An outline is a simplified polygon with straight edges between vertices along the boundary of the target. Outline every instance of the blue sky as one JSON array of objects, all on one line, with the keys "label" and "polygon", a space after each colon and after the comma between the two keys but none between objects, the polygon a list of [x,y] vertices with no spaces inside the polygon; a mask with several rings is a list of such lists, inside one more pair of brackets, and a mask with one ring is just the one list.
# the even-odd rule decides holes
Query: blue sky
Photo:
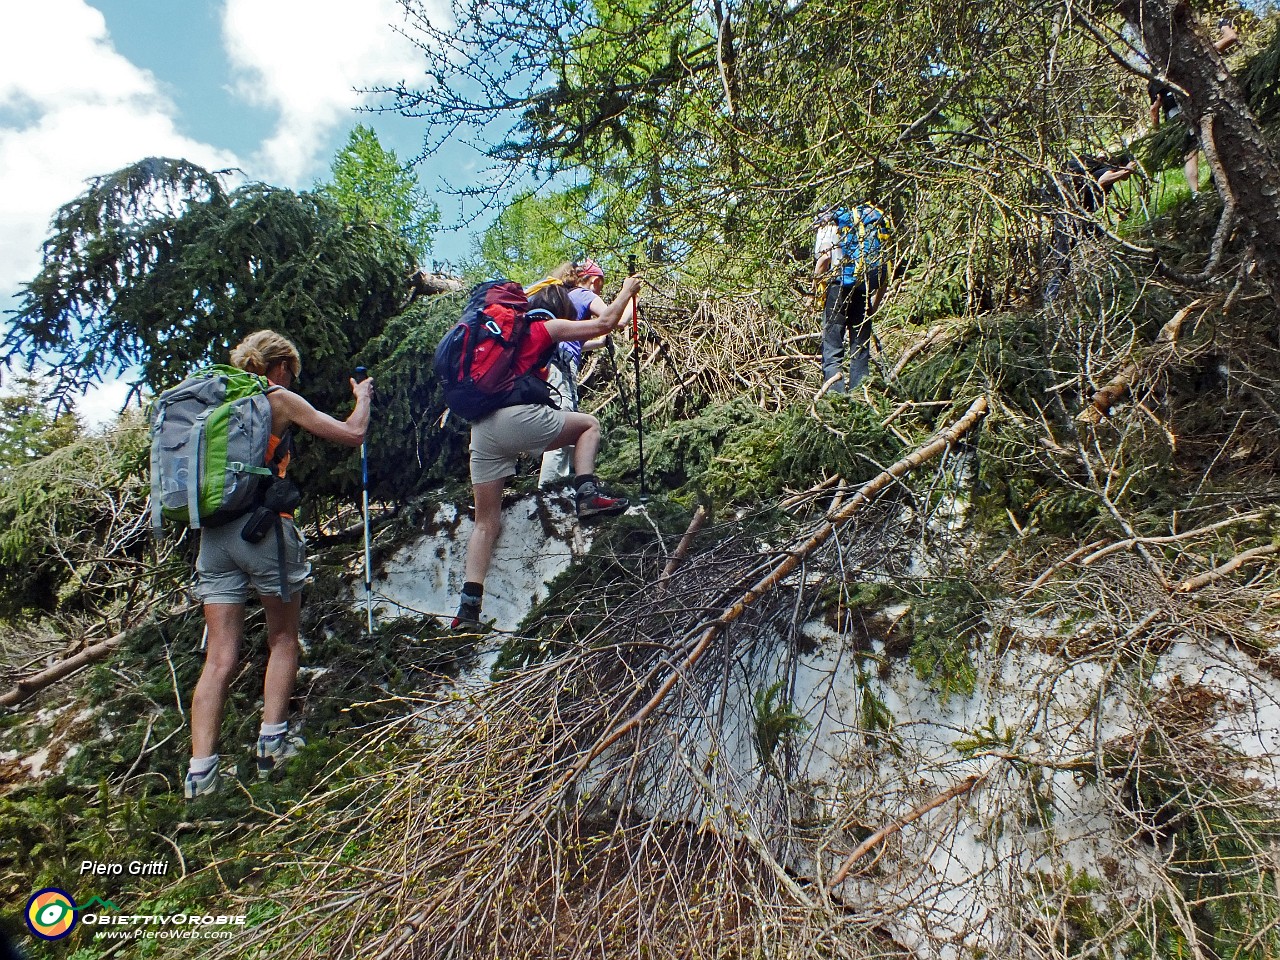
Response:
[{"label": "blue sky", "polygon": [[[397,0],[39,0],[27,3],[5,0],[0,32],[0,239],[0,309],[11,309],[19,285],[38,271],[40,246],[56,208],[83,192],[86,180],[150,155],[180,156],[210,168],[239,167],[248,178],[302,190],[327,174],[330,161],[356,123],[372,125],[385,145],[407,161],[421,150],[421,123],[392,114],[358,113],[358,108],[377,104],[355,89],[417,79],[422,61],[413,47],[392,28],[404,20]],[[435,192],[443,179],[455,184],[472,182],[483,161],[470,149],[459,146],[426,161],[418,170],[421,186]],[[435,256],[455,261],[470,252],[472,232],[446,229],[437,238]],[[460,221],[460,211],[452,197],[438,196],[446,228]],[[442,23],[448,9],[446,0],[438,0]]]}]

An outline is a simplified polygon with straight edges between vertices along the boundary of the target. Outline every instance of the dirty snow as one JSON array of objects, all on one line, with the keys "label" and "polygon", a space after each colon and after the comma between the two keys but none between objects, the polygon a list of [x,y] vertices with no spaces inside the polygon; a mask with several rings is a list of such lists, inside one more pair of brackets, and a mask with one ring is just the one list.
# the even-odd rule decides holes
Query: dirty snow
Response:
[{"label": "dirty snow", "polygon": [[[590,531],[578,525],[569,497],[531,495],[503,505],[503,526],[485,584],[483,618],[494,620],[497,630],[512,631],[536,604],[547,597],[546,585],[568,567],[574,556],[582,555],[590,548]],[[449,621],[456,611],[463,580],[466,545],[473,525],[470,517],[452,505],[441,504],[429,524],[443,531],[403,546],[381,569],[373,581],[375,619],[433,615]],[[538,512],[541,499],[552,535],[548,535]]]}]

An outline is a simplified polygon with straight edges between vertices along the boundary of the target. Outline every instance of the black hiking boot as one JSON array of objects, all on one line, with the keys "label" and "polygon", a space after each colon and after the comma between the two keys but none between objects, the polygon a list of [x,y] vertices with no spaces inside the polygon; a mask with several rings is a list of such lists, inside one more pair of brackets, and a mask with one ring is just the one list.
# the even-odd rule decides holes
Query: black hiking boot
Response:
[{"label": "black hiking boot", "polygon": [[483,625],[480,619],[481,611],[481,600],[463,594],[457,613],[451,622],[451,630],[460,632],[477,632]]}]

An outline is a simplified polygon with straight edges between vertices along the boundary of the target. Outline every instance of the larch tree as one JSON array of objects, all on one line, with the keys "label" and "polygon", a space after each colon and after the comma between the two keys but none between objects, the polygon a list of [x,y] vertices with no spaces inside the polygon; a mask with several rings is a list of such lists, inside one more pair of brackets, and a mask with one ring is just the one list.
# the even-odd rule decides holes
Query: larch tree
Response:
[{"label": "larch tree", "polygon": [[329,180],[316,183],[316,192],[334,203],[351,222],[366,220],[387,227],[406,242],[419,262],[423,263],[432,251],[432,237],[440,222],[440,210],[420,186],[411,164],[402,163],[394,151],[384,148],[373,130],[361,123],[350,132],[347,143],[338,152],[331,163]]}]

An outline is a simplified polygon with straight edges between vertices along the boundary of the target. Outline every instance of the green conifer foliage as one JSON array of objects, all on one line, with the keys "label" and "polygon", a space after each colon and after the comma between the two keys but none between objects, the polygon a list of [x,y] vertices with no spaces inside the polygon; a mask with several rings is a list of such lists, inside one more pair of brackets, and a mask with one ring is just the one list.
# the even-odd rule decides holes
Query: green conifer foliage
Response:
[{"label": "green conifer foliage", "polygon": [[361,124],[352,130],[345,145],[332,160],[330,181],[317,184],[317,192],[336,205],[352,223],[367,220],[386,226],[407,243],[420,263],[431,253],[433,233],[440,221],[439,209],[420,187],[411,164],[402,163],[394,151],[384,148],[372,128]]},{"label": "green conifer foliage", "polygon": [[[43,267],[23,291],[9,331],[0,345],[0,358],[32,368],[48,366],[47,394],[62,401],[105,377],[123,376],[152,394],[178,381],[197,364],[226,361],[230,349],[249,332],[269,327],[295,341],[303,356],[302,392],[320,409],[342,414],[352,404],[348,379],[366,344],[403,305],[405,280],[415,265],[408,244],[387,227],[369,220],[350,220],[325,197],[250,182],[227,193],[218,175],[181,160],[150,158],[92,181],[88,191],[59,210],[45,246]],[[304,459],[297,467],[303,484],[320,480],[321,472]],[[346,479],[320,488],[350,493],[359,474],[349,469]]]}]

